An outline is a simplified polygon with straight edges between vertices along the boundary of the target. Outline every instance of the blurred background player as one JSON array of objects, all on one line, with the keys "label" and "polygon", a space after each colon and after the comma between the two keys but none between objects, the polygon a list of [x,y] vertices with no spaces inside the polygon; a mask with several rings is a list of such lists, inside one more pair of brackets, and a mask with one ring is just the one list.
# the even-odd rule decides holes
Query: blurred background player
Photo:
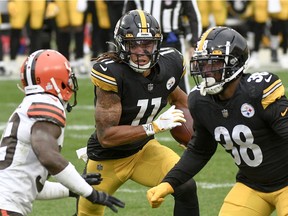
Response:
[{"label": "blurred background player", "polygon": [[28,36],[29,40],[29,53],[32,53],[37,50],[41,48],[41,33],[43,25],[46,7],[46,0],[28,1],[30,0],[9,0],[8,5],[9,21],[11,26],[10,33],[10,61],[9,68],[14,72],[19,71],[16,69],[17,65],[16,58],[19,50],[20,44],[20,39],[22,34],[22,30],[26,28],[27,21],[29,21],[28,24],[29,28],[29,32],[27,31]]},{"label": "blurred background player", "polygon": [[[59,11],[55,17],[56,24],[57,30],[57,43],[58,51],[64,55],[67,59],[71,60],[71,65],[74,70],[80,74],[88,74],[88,68],[85,62],[84,57],[84,31],[83,26],[84,16],[84,12],[87,8],[87,4],[86,0],[73,0],[67,1],[59,0],[55,0],[55,4],[56,4]],[[73,47],[72,45],[72,41],[74,41]]]},{"label": "blurred background player", "polygon": [[[177,86],[186,68],[185,61],[181,53],[173,48],[164,48],[160,50],[162,36],[160,27],[156,19],[150,14],[141,10],[132,10],[121,17],[115,28],[114,35],[117,51],[104,53],[95,60],[91,73],[91,79],[94,85],[95,103],[95,119],[96,129],[89,139],[87,145],[88,160],[84,171],[88,173],[100,172],[103,179],[102,183],[94,187],[113,195],[126,181],[131,180],[139,184],[149,187],[157,185],[171,168],[179,159],[179,155],[166,146],[162,145],[155,139],[154,134],[169,130],[185,122],[183,112],[175,107],[187,107],[187,95]],[[175,200],[174,216],[199,216],[199,208],[195,181],[192,179],[177,189],[173,195]],[[104,215],[105,210],[103,206],[92,205],[84,199],[80,197],[78,205],[78,216]],[[168,103],[172,106],[157,118],[156,117]]]},{"label": "blurred background player", "polygon": [[107,52],[109,49],[109,44],[105,43],[108,41],[111,41],[111,33],[110,33],[115,26],[111,26],[107,3],[108,5],[108,0],[107,2],[103,0],[93,0],[87,2],[87,8],[85,12],[84,25],[87,25],[87,23],[91,23],[91,28],[89,29],[91,36],[91,54],[92,58],[96,58],[100,53]]},{"label": "blurred background player", "polygon": [[224,26],[226,22],[228,12],[227,11],[227,5],[226,0],[212,0],[214,1],[208,0],[197,0],[199,11],[201,15],[202,29],[203,32],[207,30],[209,27],[216,26]]},{"label": "blurred background player", "polygon": [[1,26],[2,22],[2,15],[0,10],[0,76],[2,76],[6,74],[6,70],[3,59],[4,58],[2,42],[1,39],[2,41],[2,30]]},{"label": "blurred background player", "polygon": [[[280,66],[287,69],[288,67],[288,60],[287,62],[288,56],[287,52],[288,30],[288,1],[286,0],[280,0],[278,10],[273,13],[270,14],[271,20],[271,24],[270,31],[271,35],[270,38],[271,60],[273,62],[279,62]],[[280,56],[278,55],[278,51],[282,48],[282,52]],[[276,2],[272,1],[274,2],[270,4],[275,4]]]},{"label": "blurred background player", "polygon": [[248,33],[252,31],[251,30],[249,27],[250,26],[249,23],[250,19],[248,19],[246,12],[247,12],[247,8],[249,4],[250,1],[248,0],[227,0],[227,10],[228,14],[225,25],[234,29],[238,32],[244,37],[246,38],[248,37]]},{"label": "blurred background player", "polygon": [[[58,52],[53,50],[38,50],[31,54],[24,62],[22,66],[20,75],[23,89],[25,96],[22,102],[11,115],[9,119],[0,141],[1,150],[0,173],[0,215],[7,215],[21,216],[28,215],[32,209],[32,204],[35,199],[52,199],[65,197],[69,197],[69,190],[73,193],[84,197],[91,202],[106,205],[117,212],[117,207],[124,207],[124,203],[117,199],[103,192],[94,190],[79,174],[72,164],[61,155],[60,151],[63,146],[64,132],[66,124],[66,116],[65,107],[69,113],[76,104],[76,93],[78,89],[77,79],[71,69],[70,64],[66,58]],[[49,175],[53,176],[57,182],[50,182],[46,181]],[[68,102],[74,93],[74,101],[72,105]],[[102,179],[96,179],[98,185]]]},{"label": "blurred background player", "polygon": [[[271,62],[278,62],[278,56],[277,54],[280,42],[279,38],[280,34],[283,38],[283,52],[285,57],[287,52],[287,12],[288,14],[287,4],[288,4],[286,0],[267,0],[259,1],[253,0],[250,4],[247,10],[250,14],[252,18],[250,24],[254,36],[247,40],[253,40],[250,47],[252,52],[250,61],[249,62],[249,67],[256,68],[260,67],[259,55],[259,51],[263,42],[264,42],[263,37],[265,34],[268,39],[267,45],[271,52]],[[281,65],[283,68],[287,67],[287,62],[281,58]]]},{"label": "blurred background player", "polygon": [[[171,47],[175,48],[179,51],[185,55],[188,50],[189,55],[192,55],[196,46],[197,41],[202,31],[201,19],[201,15],[198,8],[196,0],[183,1],[181,0],[173,1],[161,0],[152,2],[149,0],[138,1],[140,0],[131,1],[125,0],[123,12],[135,9],[141,9],[146,11],[152,14],[160,24],[163,37],[162,47]],[[190,86],[188,78],[188,74],[185,74],[181,80],[179,85],[182,90],[187,93],[190,91]],[[184,36],[183,27],[183,23],[181,22],[183,17],[188,19],[187,20],[189,28],[187,36],[187,41],[185,44]],[[189,46],[186,48],[186,44]]]}]

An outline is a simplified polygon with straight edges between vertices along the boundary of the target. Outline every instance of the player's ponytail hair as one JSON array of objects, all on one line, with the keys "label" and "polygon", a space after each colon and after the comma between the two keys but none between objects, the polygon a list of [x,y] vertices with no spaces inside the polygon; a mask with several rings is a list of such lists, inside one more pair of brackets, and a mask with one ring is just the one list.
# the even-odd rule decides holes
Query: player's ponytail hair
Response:
[{"label": "player's ponytail hair", "polygon": [[116,62],[121,63],[122,61],[122,60],[119,56],[117,52],[113,51],[109,51],[111,52],[106,52],[102,54],[95,58],[92,58],[91,61],[94,61],[99,62],[105,59],[111,59]]}]

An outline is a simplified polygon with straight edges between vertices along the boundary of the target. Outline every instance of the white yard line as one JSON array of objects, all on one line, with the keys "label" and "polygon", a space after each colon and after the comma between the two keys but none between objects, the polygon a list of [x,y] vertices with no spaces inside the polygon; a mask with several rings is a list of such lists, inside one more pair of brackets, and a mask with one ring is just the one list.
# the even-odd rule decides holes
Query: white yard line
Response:
[{"label": "white yard line", "polygon": [[[207,189],[225,188],[230,188],[235,184],[231,183],[215,183],[201,182],[197,182],[197,186],[198,188]],[[121,188],[117,191],[119,192],[126,193],[142,193],[148,191],[145,189],[133,189],[125,188]]]}]

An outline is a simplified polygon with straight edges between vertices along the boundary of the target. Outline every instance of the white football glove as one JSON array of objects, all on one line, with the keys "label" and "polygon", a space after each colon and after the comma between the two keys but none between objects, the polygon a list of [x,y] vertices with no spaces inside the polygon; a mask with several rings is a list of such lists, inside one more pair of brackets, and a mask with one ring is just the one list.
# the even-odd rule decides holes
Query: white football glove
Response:
[{"label": "white football glove", "polygon": [[163,113],[154,121],[152,123],[143,125],[143,127],[145,131],[148,136],[161,132],[168,130],[170,130],[175,127],[183,125],[180,123],[182,122],[186,122],[186,120],[184,117],[183,111],[178,109],[175,109],[175,104],[168,109],[168,110]]}]

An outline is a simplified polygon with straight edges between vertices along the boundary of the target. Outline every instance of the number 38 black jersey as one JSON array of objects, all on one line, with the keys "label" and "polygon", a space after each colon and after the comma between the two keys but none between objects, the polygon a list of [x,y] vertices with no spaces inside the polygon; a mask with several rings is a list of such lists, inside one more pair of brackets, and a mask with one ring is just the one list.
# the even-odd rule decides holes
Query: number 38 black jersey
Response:
[{"label": "number 38 black jersey", "polygon": [[[166,106],[168,95],[178,86],[180,79],[186,72],[186,66],[182,56],[176,49],[168,48],[164,48],[160,50],[160,57],[158,63],[152,68],[153,72],[153,76],[144,77],[141,73],[136,72],[124,63],[117,63],[111,59],[106,59],[100,62],[95,63],[91,72],[91,78],[94,85],[103,90],[114,92],[121,98],[122,112],[119,125],[133,125],[135,126],[152,122],[155,116]],[[139,151],[153,136],[148,137],[142,140],[119,147],[109,148],[108,151],[100,146],[95,132],[90,138],[88,142],[88,155],[90,159],[97,160],[121,158],[129,156]]]},{"label": "number 38 black jersey", "polygon": [[[230,153],[239,169],[237,176],[237,181],[241,182],[256,190],[267,192],[275,191],[288,185],[288,103],[287,99],[284,95],[285,89],[280,79],[276,75],[266,72],[260,73],[244,74],[234,95],[229,101],[217,101],[212,95],[201,96],[197,88],[189,94],[189,108],[194,120],[195,134],[194,138],[189,143],[188,147],[191,152],[202,152],[204,156],[201,160],[206,161],[215,153],[217,143],[221,144],[229,154]],[[196,172],[195,167],[190,172]]]}]

